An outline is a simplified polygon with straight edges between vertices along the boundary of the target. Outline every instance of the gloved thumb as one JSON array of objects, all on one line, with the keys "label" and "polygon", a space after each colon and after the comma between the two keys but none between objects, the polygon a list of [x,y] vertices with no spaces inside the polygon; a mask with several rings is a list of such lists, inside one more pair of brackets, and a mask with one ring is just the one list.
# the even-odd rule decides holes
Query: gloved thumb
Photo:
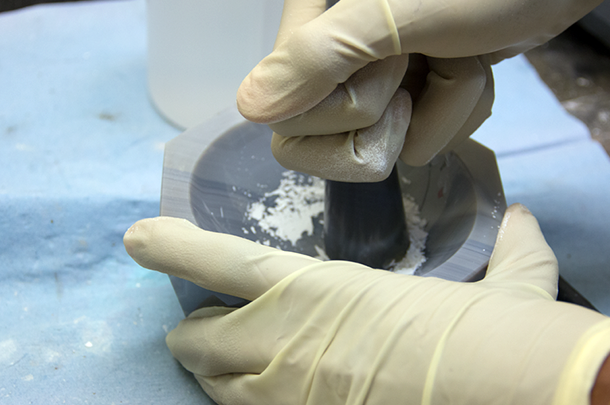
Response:
[{"label": "gloved thumb", "polygon": [[124,245],[129,255],[141,266],[185,279],[209,290],[227,294],[246,299],[253,300],[264,293],[282,279],[293,272],[311,264],[318,264],[319,260],[303,255],[282,251],[255,243],[235,236],[205,231],[186,220],[168,217],[158,217],[138,221],[124,235]]},{"label": "gloved thumb", "polygon": [[551,298],[555,299],[557,295],[558,269],[557,259],[551,249],[546,242],[536,219],[526,207],[520,204],[513,204],[507,209],[500,227],[492,256],[490,260],[486,277],[482,282],[511,282],[524,283],[542,290],[547,293]]}]

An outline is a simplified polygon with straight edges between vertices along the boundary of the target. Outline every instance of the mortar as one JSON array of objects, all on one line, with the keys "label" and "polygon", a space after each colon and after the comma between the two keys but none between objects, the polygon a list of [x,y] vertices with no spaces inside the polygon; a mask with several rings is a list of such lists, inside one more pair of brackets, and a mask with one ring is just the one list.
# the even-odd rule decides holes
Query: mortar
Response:
[{"label": "mortar", "polygon": [[[285,169],[276,162],[270,151],[271,130],[266,126],[247,121],[232,107],[205,122],[186,131],[166,144],[164,160],[160,215],[184,218],[204,229],[257,240],[261,231],[254,222],[245,215],[248,205],[261,199],[266,192],[277,189]],[[475,281],[483,276],[492,251],[506,205],[494,152],[469,139],[452,152],[435,158],[428,165],[421,167],[410,167],[399,161],[397,166],[400,175],[411,182],[402,192],[411,196],[420,207],[421,216],[427,220],[426,262],[416,271],[416,275],[441,278],[456,281]],[[171,281],[185,314],[203,306],[241,306],[248,302],[242,299],[206,290],[190,282],[171,276]],[[302,239],[295,245],[266,234],[271,246],[315,256],[314,246],[324,246],[322,225],[314,226],[313,236]]]}]

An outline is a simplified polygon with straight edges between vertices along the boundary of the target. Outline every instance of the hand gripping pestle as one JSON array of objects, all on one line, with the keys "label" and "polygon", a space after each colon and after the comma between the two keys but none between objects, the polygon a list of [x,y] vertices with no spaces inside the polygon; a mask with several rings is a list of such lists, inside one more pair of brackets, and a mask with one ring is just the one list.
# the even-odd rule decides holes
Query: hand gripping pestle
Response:
[{"label": "hand gripping pestle", "polygon": [[[324,239],[326,253],[330,259],[353,261],[375,268],[389,269],[393,263],[399,262],[404,257],[409,246],[409,241],[398,173],[396,164],[389,177],[381,182],[369,183],[350,183],[327,180],[325,188]],[[327,0],[327,9],[333,6],[339,0]]]}]

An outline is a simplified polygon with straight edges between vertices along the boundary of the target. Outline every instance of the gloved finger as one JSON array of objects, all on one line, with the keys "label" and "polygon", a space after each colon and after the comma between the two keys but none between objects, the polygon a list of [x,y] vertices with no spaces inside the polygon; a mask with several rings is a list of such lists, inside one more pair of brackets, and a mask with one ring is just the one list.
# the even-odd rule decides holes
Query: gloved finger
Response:
[{"label": "gloved finger", "polygon": [[185,220],[167,217],[158,217],[139,221],[128,230],[124,237],[124,243],[127,251],[133,259],[143,267],[179,277],[188,280],[209,290],[228,294],[250,300],[257,298],[287,275],[303,267],[321,262],[319,260],[303,255],[283,251],[257,244],[235,236],[205,231]]},{"label": "gloved finger", "polygon": [[[197,375],[209,377],[226,374],[243,373],[251,373],[256,374],[262,372],[271,361],[274,353],[268,348],[274,346],[278,338],[273,323],[273,319],[267,319],[267,324],[263,323],[265,319],[261,319],[261,315],[247,311],[247,306],[236,310],[223,307],[224,313],[211,313],[209,308],[205,308],[195,311],[179,323],[179,325],[167,335],[166,340],[167,345],[175,358],[188,370]],[[274,312],[279,308],[260,308],[259,311]],[[240,314],[245,311],[249,314]]]},{"label": "gloved finger", "polygon": [[[309,395],[301,389],[305,378],[301,375],[297,374],[295,379],[286,381],[278,382],[278,376],[268,375],[264,372],[262,375],[254,374],[232,374],[209,377],[195,376],[200,385],[215,403],[225,405],[266,404],[285,404],[320,403],[303,401]],[[327,401],[322,403],[329,405],[343,403],[333,399],[329,402],[327,396]],[[296,364],[294,368],[298,369],[301,364]]]},{"label": "gloved finger", "polygon": [[430,71],[426,80],[426,85],[419,96],[414,102],[411,121],[400,156],[401,160],[410,166],[421,166],[427,163],[450,143],[453,138],[458,135],[463,138],[472,127],[478,127],[490,114],[490,105],[487,95],[481,104],[481,98],[485,91],[490,86],[488,76],[489,71],[477,57],[445,59],[428,58],[428,64]]},{"label": "gloved finger", "polygon": [[402,148],[405,134],[409,125],[411,112],[411,99],[407,91],[399,88],[394,95],[380,119],[372,126],[354,131],[332,135],[312,136],[284,137],[275,133],[272,138],[271,149],[277,161],[286,168],[331,180],[347,182],[375,182],[388,178]]},{"label": "gloved finger", "polygon": [[277,35],[274,48],[291,36],[294,31],[320,15],[326,10],[326,0],[284,0],[284,2],[280,24]]},{"label": "gloved finger", "polygon": [[[232,374],[209,377],[195,376],[200,385],[215,403],[227,405],[256,404],[280,404],[323,403],[328,405],[344,403],[335,398],[329,397],[324,398],[327,402],[304,401],[304,397],[310,396],[308,392],[302,392],[305,376],[295,373],[294,380],[283,379],[284,384],[278,381],[277,375],[268,375],[264,372],[262,375],[254,374]],[[301,364],[296,364],[294,369],[298,369]],[[285,371],[291,372],[290,367]]]},{"label": "gloved finger", "polygon": [[527,208],[520,204],[513,204],[506,210],[489,264],[487,274],[483,282],[505,282],[509,281],[529,284],[542,290],[555,300],[557,294],[558,272],[558,266],[556,257],[546,242],[536,219]]},{"label": "gloved finger", "polygon": [[[402,53],[395,27],[388,27],[388,23],[391,19],[391,13],[386,2],[367,2],[342,0],[318,17],[301,26],[284,39],[284,35],[273,52],[259,63],[242,82],[237,94],[237,104],[241,114],[250,121],[269,124],[289,119],[311,109],[332,93],[339,83],[345,83],[351,75],[371,62]],[[392,46],[379,48],[368,46],[380,37]],[[361,19],[363,15],[367,15],[369,29],[363,30],[360,24],[353,24]]]},{"label": "gloved finger", "polygon": [[397,90],[407,69],[409,62],[409,55],[390,56],[383,60],[370,63],[352,75],[345,83],[339,84],[331,94],[310,110],[289,119],[268,125],[273,131],[285,137],[308,135],[325,135],[341,133],[369,127],[375,124],[380,119]]},{"label": "gloved finger", "polygon": [[[313,314],[328,321],[332,320],[333,312],[327,310],[320,314],[315,307],[321,302],[335,299],[333,279],[337,272],[334,268],[355,266],[360,268],[359,274],[362,274],[362,266],[346,262],[318,262],[319,267],[310,266],[283,279],[265,294],[247,305],[235,310],[224,308],[205,308],[194,311],[167,335],[166,342],[173,355],[187,369],[197,375],[206,377],[242,373],[257,374],[265,370],[286,344],[288,344]],[[318,322],[315,333],[306,333],[309,343],[326,335],[324,322]],[[311,277],[294,284],[299,275],[313,270],[318,277]],[[366,273],[372,270],[365,268]]]},{"label": "gloved finger", "polygon": [[[289,353],[310,365],[316,354],[303,348],[326,344],[329,330],[338,323],[338,318],[348,313],[343,311],[350,305],[357,305],[372,312],[371,318],[380,311],[376,297],[385,293],[404,292],[408,284],[403,276],[375,270],[359,264],[342,261],[328,261],[307,267],[284,278],[265,294],[245,306],[234,311],[223,309],[224,314],[210,313],[214,309],[206,308],[194,312],[169,334],[166,340],[172,353],[189,371],[202,376],[215,376],[225,374],[245,373],[256,374],[268,369],[269,365],[280,356]],[[381,313],[387,310],[386,304],[382,304]],[[365,304],[370,297],[375,304]]]},{"label": "gloved finger", "polygon": [[485,71],[487,80],[483,92],[480,97],[478,102],[470,115],[464,124],[450,140],[444,148],[438,154],[443,154],[452,150],[472,135],[483,123],[486,119],[490,117],[495,96],[493,72],[487,55],[483,55],[478,57]]},{"label": "gloved finger", "polygon": [[[271,404],[274,402],[265,401],[265,396],[268,395],[270,390],[256,392],[256,398],[252,398],[252,393],[248,393],[248,386],[252,384],[259,377],[257,375],[247,374],[228,374],[209,377],[194,375],[203,389],[215,403],[231,405],[236,404],[245,404],[250,403],[255,404],[259,403],[264,404]],[[299,403],[290,401],[286,398],[282,398],[285,403]]]}]

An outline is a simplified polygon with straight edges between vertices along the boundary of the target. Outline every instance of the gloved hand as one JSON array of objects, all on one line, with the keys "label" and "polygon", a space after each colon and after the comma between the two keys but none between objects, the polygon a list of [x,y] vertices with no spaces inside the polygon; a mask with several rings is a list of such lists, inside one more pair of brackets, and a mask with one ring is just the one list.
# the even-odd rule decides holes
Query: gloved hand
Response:
[{"label": "gloved hand", "polygon": [[[602,0],[509,0],[505,1],[461,0],[449,2],[441,0],[341,0],[325,13],[326,0],[285,0],[282,20],[274,52],[260,62],[244,80],[237,94],[238,109],[248,120],[269,124],[274,131],[272,149],[278,161],[287,168],[338,181],[378,181],[388,176],[398,155],[408,165],[423,165],[438,153],[447,151],[474,132],[490,114],[493,97],[493,82],[490,64],[525,51],[554,37],[599,4]],[[410,54],[416,54],[427,66],[408,72],[407,67]],[[403,84],[406,90],[399,87],[406,70],[408,74]]]},{"label": "gloved hand", "polygon": [[182,219],[158,218],[139,221],[125,235],[126,250],[142,266],[187,279],[209,289],[254,300],[241,309],[209,308],[195,311],[167,336],[167,343],[174,356],[194,374],[206,392],[219,404],[446,404],[546,404],[587,405],[590,387],[610,348],[610,318],[574,305],[556,302],[557,262],[541,233],[534,217],[523,206],[513,205],[506,212],[485,280],[474,283],[460,283],[391,273],[341,261],[322,262],[299,254],[279,251],[232,236],[206,232]]}]

